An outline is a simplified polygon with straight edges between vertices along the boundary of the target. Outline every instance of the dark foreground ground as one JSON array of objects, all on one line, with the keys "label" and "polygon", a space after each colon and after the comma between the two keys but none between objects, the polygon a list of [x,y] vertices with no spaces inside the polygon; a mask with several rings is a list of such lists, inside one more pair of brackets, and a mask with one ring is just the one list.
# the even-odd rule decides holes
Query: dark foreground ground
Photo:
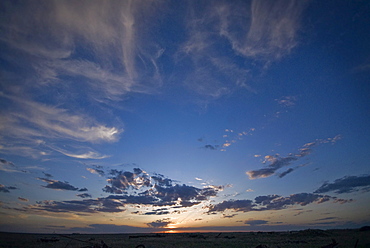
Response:
[{"label": "dark foreground ground", "polygon": [[[0,248],[6,248],[25,247],[29,248],[38,247],[44,248],[49,247],[62,248],[75,247],[79,248],[86,247],[136,248],[157,248],[204,247],[208,248],[217,247],[217,248],[226,247],[277,248],[310,247],[346,247],[357,248],[370,247],[370,231],[359,231],[358,229],[342,230],[327,230],[310,229],[296,232],[246,232],[224,233],[188,233],[166,234],[75,234],[69,235],[47,234],[30,234],[0,233]],[[326,246],[333,243],[333,238],[338,245]]]}]

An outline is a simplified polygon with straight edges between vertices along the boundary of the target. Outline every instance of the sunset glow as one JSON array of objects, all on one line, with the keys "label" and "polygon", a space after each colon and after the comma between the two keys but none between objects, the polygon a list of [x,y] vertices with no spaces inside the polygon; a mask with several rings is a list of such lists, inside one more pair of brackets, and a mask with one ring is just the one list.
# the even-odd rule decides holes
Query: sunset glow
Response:
[{"label": "sunset glow", "polygon": [[54,0],[22,1],[2,0],[0,4],[0,112],[0,231],[43,233],[150,233],[281,231],[315,228],[326,229],[356,228],[370,224],[370,111],[370,1],[271,0],[200,1],[156,0],[92,0],[86,1]]}]

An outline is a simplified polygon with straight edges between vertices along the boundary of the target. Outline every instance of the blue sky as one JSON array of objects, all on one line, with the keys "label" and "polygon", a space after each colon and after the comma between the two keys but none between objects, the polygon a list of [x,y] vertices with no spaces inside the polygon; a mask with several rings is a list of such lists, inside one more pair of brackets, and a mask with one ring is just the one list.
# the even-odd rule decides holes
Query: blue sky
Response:
[{"label": "blue sky", "polygon": [[0,132],[0,231],[69,233],[219,231],[291,230],[306,228],[354,228],[370,224],[369,126],[370,24],[368,1],[67,1],[1,1],[0,93],[1,109]]}]

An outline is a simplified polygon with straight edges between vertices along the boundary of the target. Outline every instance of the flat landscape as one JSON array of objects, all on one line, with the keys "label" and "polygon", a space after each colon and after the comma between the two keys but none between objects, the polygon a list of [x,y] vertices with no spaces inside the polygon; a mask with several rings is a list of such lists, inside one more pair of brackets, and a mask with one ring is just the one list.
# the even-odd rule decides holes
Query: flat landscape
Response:
[{"label": "flat landscape", "polygon": [[[214,247],[243,247],[275,248],[279,247],[283,248],[304,247],[355,247],[357,248],[370,247],[370,231],[361,231],[358,229],[334,230],[330,230],[309,229],[307,230],[288,232],[253,232],[201,233],[143,234],[48,234],[31,234],[9,233],[0,233],[0,248],[29,247],[27,248],[39,247],[43,248],[50,247],[61,248],[76,247],[80,248],[85,247],[140,248],[156,248],[205,247],[209,248]],[[333,244],[334,240],[337,245]],[[332,244],[332,246],[326,246]]]}]

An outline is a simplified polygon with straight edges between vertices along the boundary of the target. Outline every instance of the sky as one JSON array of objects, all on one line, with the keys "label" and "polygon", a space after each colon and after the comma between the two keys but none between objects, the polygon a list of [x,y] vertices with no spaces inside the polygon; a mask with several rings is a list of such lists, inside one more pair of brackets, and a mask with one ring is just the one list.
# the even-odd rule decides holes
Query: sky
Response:
[{"label": "sky", "polygon": [[281,231],[311,228],[357,228],[370,224],[370,129],[370,2],[365,0],[347,1],[292,0],[230,1],[209,0],[83,1],[56,0],[40,1],[5,1],[0,6],[0,231],[52,233],[109,233],[239,231]]}]

